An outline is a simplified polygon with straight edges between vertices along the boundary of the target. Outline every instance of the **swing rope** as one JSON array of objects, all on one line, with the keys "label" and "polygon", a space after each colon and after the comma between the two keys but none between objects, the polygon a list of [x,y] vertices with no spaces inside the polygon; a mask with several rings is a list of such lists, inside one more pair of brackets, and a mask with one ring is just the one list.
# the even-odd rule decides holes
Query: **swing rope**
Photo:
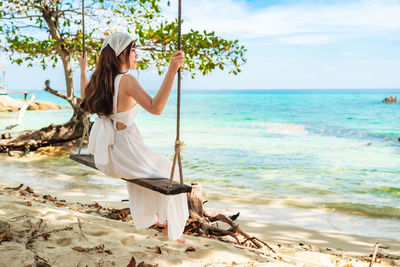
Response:
[{"label": "swing rope", "polygon": [[[89,116],[84,116],[82,121],[84,126],[84,127],[82,135],[80,142],[78,153],[78,155],[80,155],[84,140],[88,135],[89,127]],[[82,0],[82,55],[84,56],[86,51],[85,50],[85,29],[84,10],[84,0]],[[81,87],[81,91],[82,93],[82,89]]]},{"label": "swing rope", "polygon": [[[169,184],[169,188],[171,188],[175,169],[176,161],[178,159],[179,172],[180,178],[180,184],[183,185],[183,175],[181,159],[181,154],[182,148],[181,148],[184,144],[180,139],[180,110],[181,82],[181,69],[180,67],[178,71],[177,86],[177,117],[176,136],[175,147],[174,151],[175,151],[170,177]],[[178,50],[181,50],[181,0],[178,0]]]},{"label": "swing rope", "polygon": [[[177,118],[176,135],[176,139],[174,149],[174,156],[168,188],[172,188],[173,177],[175,171],[176,161],[178,161],[179,172],[180,178],[180,184],[183,185],[183,175],[181,158],[182,146],[185,144],[180,139],[180,112],[181,90],[181,67],[178,71],[177,86]],[[88,136],[89,126],[89,116],[84,116],[83,121],[84,127],[82,136],[80,142],[78,153],[78,155],[81,155],[81,150],[83,145],[84,139]],[[181,50],[181,21],[182,23],[181,14],[181,0],[178,0],[178,50]],[[84,0],[82,0],[82,45],[83,56],[85,53],[85,32],[84,9]]]}]

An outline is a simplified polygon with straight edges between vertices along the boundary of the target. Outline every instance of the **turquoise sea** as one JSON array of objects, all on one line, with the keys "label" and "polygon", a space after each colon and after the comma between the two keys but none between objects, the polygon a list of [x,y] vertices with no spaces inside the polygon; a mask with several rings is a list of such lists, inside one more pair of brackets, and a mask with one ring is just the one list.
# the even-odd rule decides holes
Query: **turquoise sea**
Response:
[{"label": "turquoise sea", "polygon": [[[241,211],[242,218],[292,224],[319,229],[336,230],[366,235],[400,238],[400,104],[386,104],[381,102],[388,95],[400,96],[400,90],[182,90],[181,138],[186,144],[183,150],[184,177],[187,182],[201,182],[210,208],[229,208],[228,212]],[[93,198],[120,199],[127,195],[123,183],[70,161],[66,156],[56,159],[45,159],[35,162],[16,162],[1,154],[0,168],[2,180],[21,181],[43,189],[69,191],[78,194],[92,194]],[[171,157],[175,138],[176,116],[176,95],[172,94],[164,113],[160,116],[151,115],[142,110],[137,117],[137,124],[147,144],[151,147]],[[12,131],[17,132],[26,129],[38,129],[51,123],[65,122],[71,117],[72,110],[53,111],[28,111],[25,115],[23,124]],[[45,100],[64,105],[69,103],[44,91],[35,91],[36,100]],[[17,117],[15,113],[0,113],[0,129],[4,128]]]}]

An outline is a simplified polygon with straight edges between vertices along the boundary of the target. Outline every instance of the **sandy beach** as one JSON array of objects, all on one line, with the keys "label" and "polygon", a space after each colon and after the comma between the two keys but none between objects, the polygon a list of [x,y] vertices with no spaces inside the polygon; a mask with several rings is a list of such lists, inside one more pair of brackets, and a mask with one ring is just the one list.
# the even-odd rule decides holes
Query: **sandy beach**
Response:
[{"label": "sandy beach", "polygon": [[[113,213],[113,209],[122,209],[125,204],[114,202],[106,207],[97,203],[81,203],[77,198],[75,202],[62,200],[35,190],[25,185],[20,185],[15,187],[0,186],[0,223],[1,227],[0,238],[0,266],[128,266],[134,257],[137,266],[355,266],[368,266],[375,242],[381,243],[376,262],[373,266],[400,266],[400,241],[387,239],[364,237],[332,232],[325,232],[303,228],[269,224],[264,222],[246,221],[238,221],[241,228],[265,241],[274,249],[275,253],[268,250],[254,251],[244,248],[239,248],[233,244],[206,238],[185,235],[186,243],[182,244],[170,240],[157,230],[151,229],[137,231],[131,223],[129,215],[121,221],[121,210]],[[140,265],[141,262],[152,265]]]},{"label": "sandy beach", "polygon": [[[262,266],[329,267],[400,267],[400,89],[399,68],[400,0],[288,1],[284,0],[112,1],[9,1],[0,2],[0,110],[0,267],[163,267]],[[165,189],[158,186],[168,179],[180,181],[179,187]],[[186,195],[168,195],[184,191]]]}]

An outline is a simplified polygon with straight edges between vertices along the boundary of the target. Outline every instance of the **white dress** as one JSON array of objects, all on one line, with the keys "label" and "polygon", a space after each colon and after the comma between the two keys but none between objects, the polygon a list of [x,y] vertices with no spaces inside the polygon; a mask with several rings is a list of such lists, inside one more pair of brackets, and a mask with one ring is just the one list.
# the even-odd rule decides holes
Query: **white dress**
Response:
[{"label": "white dress", "polygon": [[[109,116],[101,116],[97,118],[90,132],[88,148],[89,153],[94,154],[95,165],[100,170],[108,175],[119,178],[132,179],[142,178],[163,177],[169,178],[172,166],[172,162],[167,158],[161,154],[151,149],[144,144],[142,137],[134,121],[135,118],[140,109],[138,104],[128,111],[117,113],[117,109],[118,89],[121,78],[124,74],[119,74],[115,80],[115,90],[113,102],[113,114]],[[132,183],[127,182],[131,212],[134,225],[138,229],[147,228],[157,222],[157,216],[158,214],[160,223],[168,222],[168,236],[170,240],[175,240],[181,237],[184,230],[185,224],[189,216],[186,193],[175,195],[165,195],[150,190]],[[122,130],[117,130],[116,125],[117,121],[126,125],[128,127]],[[174,179],[179,181],[179,177],[178,168],[175,168]]]}]

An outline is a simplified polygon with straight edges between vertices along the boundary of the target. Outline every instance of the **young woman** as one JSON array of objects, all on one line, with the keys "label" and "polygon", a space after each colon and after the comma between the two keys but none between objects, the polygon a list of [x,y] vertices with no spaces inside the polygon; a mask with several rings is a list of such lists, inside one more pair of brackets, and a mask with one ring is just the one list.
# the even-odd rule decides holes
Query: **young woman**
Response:
[{"label": "young woman", "polygon": [[[99,115],[91,130],[89,138],[88,151],[94,155],[95,164],[98,169],[111,176],[121,178],[129,179],[159,177],[170,177],[172,163],[164,156],[146,146],[136,125],[134,120],[141,107],[152,114],[161,115],[169,97],[177,70],[182,66],[184,59],[184,53],[180,51],[175,52],[171,58],[168,71],[160,88],[154,98],[149,95],[132,75],[125,73],[130,69],[135,69],[138,56],[135,50],[135,43],[130,35],[118,31],[109,35],[102,46],[96,68],[89,81],[87,79],[87,60],[85,55],[80,59],[81,75],[81,106],[85,111]],[[183,194],[167,196],[136,185],[132,183],[127,183],[132,217],[137,230],[161,223],[165,225],[164,233],[168,235],[169,239],[184,242],[182,235],[188,215],[187,196]],[[179,174],[177,168],[173,178],[179,182]]]}]

